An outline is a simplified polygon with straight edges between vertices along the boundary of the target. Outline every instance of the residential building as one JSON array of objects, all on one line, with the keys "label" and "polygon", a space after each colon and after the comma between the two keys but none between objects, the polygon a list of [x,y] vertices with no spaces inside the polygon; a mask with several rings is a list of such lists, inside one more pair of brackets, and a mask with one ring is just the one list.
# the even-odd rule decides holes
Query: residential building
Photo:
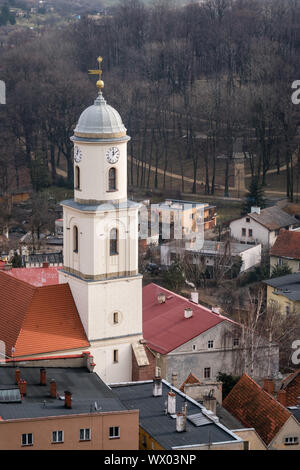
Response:
[{"label": "residential building", "polygon": [[252,246],[233,242],[227,242],[229,243],[208,240],[204,240],[202,248],[198,249],[191,249],[185,246],[184,242],[180,244],[177,240],[161,245],[161,264],[163,265],[170,266],[175,259],[185,257],[188,262],[194,264],[204,264],[208,270],[213,269],[216,263],[224,263],[224,268],[226,268],[228,263],[231,265],[233,258],[240,257],[242,261],[240,272],[245,271],[257,265],[261,262],[261,246],[260,244]]},{"label": "residential building", "polygon": [[269,450],[300,450],[300,427],[299,423],[292,413],[269,393],[261,387],[251,378],[246,373],[241,378],[226,397],[223,402],[223,407],[228,411],[246,427],[254,428]]},{"label": "residential building", "polygon": [[299,224],[299,220],[288,214],[277,206],[273,206],[261,210],[259,207],[251,207],[251,213],[232,221],[230,224],[230,228],[231,236],[240,243],[255,244],[261,244],[268,249],[273,246],[279,233],[280,229],[284,228],[288,230]]},{"label": "residential building", "polygon": [[138,409],[127,409],[113,391],[94,373],[85,368],[67,367],[50,367],[46,368],[32,367],[28,364],[24,367],[22,362],[20,367],[5,365],[0,367],[0,450],[102,450],[138,450]]},{"label": "residential building", "polygon": [[[247,366],[250,352],[248,343],[243,342],[240,325],[219,313],[217,309],[211,310],[197,303],[197,298],[194,302],[157,285],[152,283],[143,288],[143,322],[144,344],[149,364],[137,367],[137,358],[133,354],[133,380],[140,380],[140,373],[146,378],[159,374],[169,382],[171,382],[173,372],[177,373],[178,383],[183,383],[186,378],[187,371],[191,370],[201,381],[205,379],[214,381],[220,371],[240,376]],[[278,372],[278,345],[272,344],[269,351],[267,339],[257,336],[255,350],[253,367],[257,377],[264,377],[268,372],[268,367],[275,376]]]},{"label": "residential building", "polygon": [[263,281],[263,283],[267,285],[267,303],[276,305],[282,314],[299,313],[300,315],[300,272],[292,274],[273,278]]},{"label": "residential building", "polygon": [[218,418],[200,404],[161,378],[155,378],[154,380],[135,382],[124,384],[111,384],[112,389],[127,409],[139,409],[139,450],[244,450],[243,440],[219,422]]},{"label": "residential building", "polygon": [[270,274],[275,266],[280,266],[285,265],[289,267],[293,273],[300,272],[300,232],[296,231],[287,230],[281,229],[279,234],[273,246],[270,251]]}]

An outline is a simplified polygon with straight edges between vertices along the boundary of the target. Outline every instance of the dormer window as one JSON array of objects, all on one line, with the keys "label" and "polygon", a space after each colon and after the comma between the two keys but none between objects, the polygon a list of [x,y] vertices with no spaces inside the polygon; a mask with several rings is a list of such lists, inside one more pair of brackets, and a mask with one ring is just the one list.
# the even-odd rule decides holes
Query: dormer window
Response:
[{"label": "dormer window", "polygon": [[117,190],[116,179],[116,168],[112,167],[114,168],[110,168],[108,176],[108,183],[109,191],[115,191]]}]

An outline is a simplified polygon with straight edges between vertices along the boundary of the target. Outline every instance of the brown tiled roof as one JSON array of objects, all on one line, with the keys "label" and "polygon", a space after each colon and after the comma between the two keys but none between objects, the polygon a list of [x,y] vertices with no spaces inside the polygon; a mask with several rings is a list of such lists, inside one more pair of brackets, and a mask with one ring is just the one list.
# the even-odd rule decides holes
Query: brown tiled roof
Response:
[{"label": "brown tiled roof", "polygon": [[287,407],[288,406],[297,406],[299,402],[300,392],[300,369],[297,369],[296,371],[292,373],[282,381],[280,389],[282,390],[286,390]]},{"label": "brown tiled roof", "polygon": [[290,418],[291,413],[274,398],[266,392],[245,373],[224,400],[222,406],[225,408],[246,427],[253,427],[264,442],[268,445],[274,438],[285,423]]},{"label": "brown tiled roof", "polygon": [[294,258],[292,259],[300,260],[300,231],[281,230],[275,242],[275,243],[270,251],[270,255],[281,257]]},{"label": "brown tiled roof", "polygon": [[187,384],[199,384],[201,383],[199,379],[191,372],[190,373],[186,379],[182,384],[180,387],[180,389],[183,393],[184,391],[184,386]]},{"label": "brown tiled roof", "polygon": [[264,226],[271,231],[286,227],[291,225],[295,225],[299,224],[299,220],[292,216],[287,213],[276,206],[272,206],[261,210],[259,214],[253,212],[248,214],[252,219]]},{"label": "brown tiled roof", "polygon": [[5,342],[6,356],[11,356],[12,348],[15,347],[14,356],[20,356],[37,354],[88,347],[89,345],[68,284],[61,284],[39,287],[35,287],[25,282],[15,278],[2,271],[0,271],[0,293],[1,297],[0,310],[0,341]]}]

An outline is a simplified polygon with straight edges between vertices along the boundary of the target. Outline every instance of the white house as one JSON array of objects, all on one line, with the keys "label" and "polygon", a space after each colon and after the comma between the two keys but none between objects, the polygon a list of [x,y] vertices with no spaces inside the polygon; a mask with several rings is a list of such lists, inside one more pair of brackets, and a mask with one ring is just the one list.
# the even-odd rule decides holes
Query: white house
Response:
[{"label": "white house", "polygon": [[280,229],[284,228],[290,231],[294,226],[299,224],[299,221],[294,217],[290,215],[276,206],[274,206],[260,210],[258,207],[251,207],[251,212],[240,218],[232,221],[230,224],[230,232],[232,237],[240,243],[247,244],[256,244],[260,243],[267,248],[271,248],[275,242]]}]

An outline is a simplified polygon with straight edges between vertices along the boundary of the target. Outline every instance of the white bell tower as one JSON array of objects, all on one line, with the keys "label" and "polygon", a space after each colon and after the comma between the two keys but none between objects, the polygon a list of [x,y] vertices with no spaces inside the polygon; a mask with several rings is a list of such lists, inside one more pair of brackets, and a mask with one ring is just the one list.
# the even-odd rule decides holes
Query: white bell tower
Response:
[{"label": "white bell tower", "polygon": [[[64,266],[60,273],[60,282],[68,282],[89,341],[96,365],[96,372],[108,383],[124,381],[130,381],[132,376],[132,351],[131,344],[142,338],[142,277],[138,272],[138,214],[139,204],[127,199],[127,143],[130,139],[118,112],[106,103],[102,95],[103,82],[99,79],[97,83],[99,94],[93,105],[84,110],[80,117],[71,139],[74,143],[74,199],[63,201],[64,237]],[[101,76],[100,64],[102,59],[98,57],[99,67],[97,73]]]}]

